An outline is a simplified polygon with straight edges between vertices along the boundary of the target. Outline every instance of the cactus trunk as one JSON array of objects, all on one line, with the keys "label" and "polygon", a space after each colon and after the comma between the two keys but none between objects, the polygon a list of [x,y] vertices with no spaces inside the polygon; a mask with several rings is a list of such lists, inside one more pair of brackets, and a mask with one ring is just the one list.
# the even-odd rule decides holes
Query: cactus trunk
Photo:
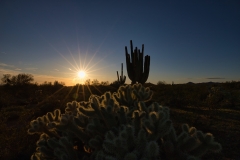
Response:
[{"label": "cactus trunk", "polygon": [[130,42],[131,56],[130,58],[130,54],[128,52],[127,47],[125,47],[126,63],[128,75],[129,79],[133,82],[131,83],[134,84],[137,82],[143,84],[147,81],[149,75],[150,65],[150,56],[146,55],[145,58],[144,64],[143,66],[144,48],[144,43],[142,46],[142,53],[137,47],[133,50],[132,39]]}]

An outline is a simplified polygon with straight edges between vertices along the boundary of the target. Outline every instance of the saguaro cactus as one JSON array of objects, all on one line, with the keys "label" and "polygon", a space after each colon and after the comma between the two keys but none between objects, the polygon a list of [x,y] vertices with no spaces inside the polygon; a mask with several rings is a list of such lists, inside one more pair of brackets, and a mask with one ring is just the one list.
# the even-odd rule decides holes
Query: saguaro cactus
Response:
[{"label": "saguaro cactus", "polygon": [[130,54],[128,54],[127,46],[125,47],[126,63],[128,76],[131,81],[132,81],[132,84],[134,84],[137,82],[143,84],[147,81],[149,75],[150,65],[150,56],[148,55],[145,56],[144,67],[143,69],[144,44],[142,46],[142,52],[136,47],[133,53],[133,49],[132,40],[130,40],[131,56],[131,60],[130,58]]},{"label": "saguaro cactus", "polygon": [[124,84],[126,80],[126,76],[123,76],[123,62],[121,65],[121,73],[120,78],[117,70],[117,74],[118,82],[121,86],[122,85]]}]

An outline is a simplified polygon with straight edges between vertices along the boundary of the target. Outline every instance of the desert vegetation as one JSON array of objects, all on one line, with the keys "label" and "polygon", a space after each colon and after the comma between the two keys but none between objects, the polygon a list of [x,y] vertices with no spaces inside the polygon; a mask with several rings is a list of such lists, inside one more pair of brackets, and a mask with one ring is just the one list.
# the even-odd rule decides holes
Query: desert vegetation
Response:
[{"label": "desert vegetation", "polygon": [[[201,159],[236,159],[240,157],[238,150],[239,146],[240,120],[239,122],[240,110],[240,82],[227,82],[223,83],[178,84],[171,85],[164,83],[159,83],[156,85],[149,83],[143,85],[150,88],[153,92],[152,99],[145,105],[149,105],[153,102],[157,102],[161,105],[170,107],[170,117],[178,134],[181,130],[181,125],[187,123],[206,133],[209,132],[213,134],[216,141],[222,145],[222,151],[219,153],[208,153]],[[29,122],[52,111],[59,109],[63,113],[65,109],[67,102],[78,101],[76,102],[87,101],[92,94],[97,95],[101,95],[108,91],[112,93],[117,91],[118,87],[117,82],[107,83],[91,83],[92,81],[86,85],[82,85],[78,84],[70,87],[65,86],[64,83],[56,81],[54,83],[46,82],[42,84],[37,84],[32,82],[21,84],[11,84],[5,83],[0,86],[0,107],[1,111],[0,134],[0,140],[1,144],[0,155],[1,159],[30,159],[31,155],[35,152],[36,147],[36,143],[39,139],[39,135],[28,135],[27,131],[29,128]]]},{"label": "desert vegetation", "polygon": [[117,74],[117,80],[111,83],[100,81],[96,79],[87,79],[84,84],[78,84],[68,87],[62,82],[57,81],[40,84],[34,83],[34,77],[30,74],[21,74],[13,76],[6,74],[1,78],[2,84],[0,88],[0,117],[0,159],[30,159],[34,160],[53,159],[65,160],[70,159],[127,159],[131,160],[164,159],[239,159],[240,123],[239,119],[240,113],[240,82],[206,83],[169,84],[164,81],[158,81],[157,84],[146,83],[150,69],[150,56],[144,56],[144,44],[141,51],[137,49],[133,50],[132,40],[130,46],[131,54],[125,46],[127,71],[131,84],[125,84],[126,78],[123,74],[123,63],[121,69],[121,75]]}]

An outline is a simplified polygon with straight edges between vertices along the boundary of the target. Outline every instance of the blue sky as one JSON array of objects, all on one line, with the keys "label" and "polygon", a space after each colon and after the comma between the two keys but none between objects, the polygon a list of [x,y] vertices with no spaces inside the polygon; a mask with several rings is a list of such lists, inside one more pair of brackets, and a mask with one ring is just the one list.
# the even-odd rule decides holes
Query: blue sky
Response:
[{"label": "blue sky", "polygon": [[[39,1],[35,0],[15,1],[1,0],[0,6],[0,78],[4,74],[10,74],[15,75],[21,73],[29,73],[34,75],[34,79],[39,83],[56,80],[65,82],[68,85],[73,85],[82,81],[77,78],[77,70],[81,69],[85,69],[87,73],[87,79],[97,79],[100,81],[107,81],[111,82],[117,79],[116,72],[121,70],[121,63],[124,63],[124,75],[127,75],[125,57],[125,45],[130,49],[130,40],[133,40],[134,47],[141,48],[143,43],[145,47],[145,55],[150,55],[151,59],[148,82],[156,83],[159,81],[164,81],[168,83],[205,82],[214,81],[212,82],[240,81],[240,44],[240,4],[239,0],[203,0],[199,1],[187,0],[152,1],[136,1],[132,0],[110,1],[45,0]],[[128,76],[127,83],[130,83]]]}]

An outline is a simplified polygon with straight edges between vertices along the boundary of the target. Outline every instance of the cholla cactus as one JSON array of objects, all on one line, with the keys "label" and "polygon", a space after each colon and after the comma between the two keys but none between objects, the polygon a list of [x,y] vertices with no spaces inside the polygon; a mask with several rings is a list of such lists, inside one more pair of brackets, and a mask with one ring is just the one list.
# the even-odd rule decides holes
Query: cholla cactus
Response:
[{"label": "cholla cactus", "polygon": [[66,160],[79,159],[89,160],[93,159],[102,160],[122,160],[177,159],[196,159],[202,156],[208,151],[221,151],[221,145],[215,141],[211,133],[205,134],[193,127],[190,127],[186,124],[182,126],[182,133],[176,135],[175,130],[170,119],[169,112],[169,108],[162,106],[155,102],[148,106],[144,103],[152,98],[152,93],[149,88],[145,88],[140,84],[136,84],[132,86],[130,85],[120,87],[117,93],[113,93],[107,92],[101,96],[91,95],[88,102],[68,102],[64,114],[61,114],[60,110],[56,110],[52,113],[49,113],[30,122],[29,134],[41,134],[40,138],[38,142],[36,151],[31,158],[33,160],[46,160],[55,159]]}]

